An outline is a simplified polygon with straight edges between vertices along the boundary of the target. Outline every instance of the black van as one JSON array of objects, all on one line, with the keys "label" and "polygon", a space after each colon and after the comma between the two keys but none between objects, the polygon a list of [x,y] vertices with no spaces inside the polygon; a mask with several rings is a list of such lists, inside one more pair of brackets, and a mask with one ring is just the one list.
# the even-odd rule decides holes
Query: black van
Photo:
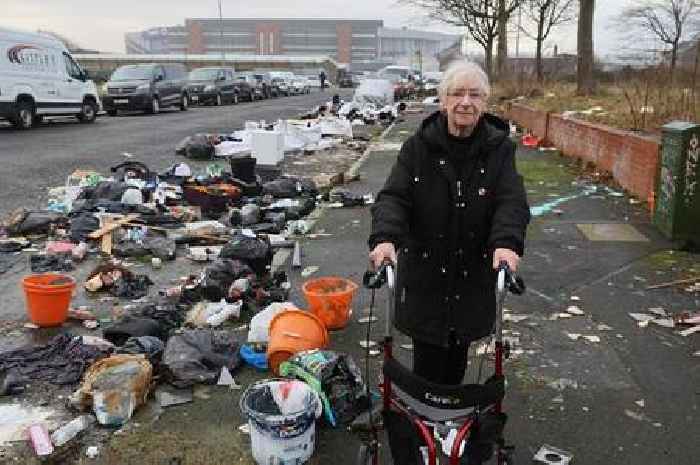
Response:
[{"label": "black van", "polygon": [[187,72],[184,64],[164,64],[151,63],[122,66],[115,70],[107,84],[107,94],[103,98],[103,107],[110,116],[116,116],[119,110],[138,110],[153,114],[159,113],[161,108],[172,106],[177,106],[183,111],[188,110],[189,97],[187,93]]}]

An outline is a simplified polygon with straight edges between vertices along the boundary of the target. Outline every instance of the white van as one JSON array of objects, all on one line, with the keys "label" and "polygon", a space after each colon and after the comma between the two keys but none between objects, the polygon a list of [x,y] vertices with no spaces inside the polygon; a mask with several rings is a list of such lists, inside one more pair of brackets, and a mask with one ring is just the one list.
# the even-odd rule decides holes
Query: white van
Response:
[{"label": "white van", "polygon": [[77,117],[81,122],[92,123],[101,109],[101,104],[95,84],[72,58],[63,44],[55,38],[42,34],[23,32],[0,27],[0,118],[8,119],[18,128],[27,129],[39,122],[45,116],[69,115]]}]

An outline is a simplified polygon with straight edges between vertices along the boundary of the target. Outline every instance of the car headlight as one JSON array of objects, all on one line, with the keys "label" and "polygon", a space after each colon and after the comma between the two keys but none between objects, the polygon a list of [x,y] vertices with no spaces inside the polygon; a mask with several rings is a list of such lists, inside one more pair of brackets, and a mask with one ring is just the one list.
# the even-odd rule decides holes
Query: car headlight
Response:
[{"label": "car headlight", "polygon": [[208,85],[204,87],[204,92],[212,92],[216,90],[216,87],[213,85]]},{"label": "car headlight", "polygon": [[136,91],[138,92],[142,92],[150,90],[150,83],[145,83],[138,86],[137,85]]}]

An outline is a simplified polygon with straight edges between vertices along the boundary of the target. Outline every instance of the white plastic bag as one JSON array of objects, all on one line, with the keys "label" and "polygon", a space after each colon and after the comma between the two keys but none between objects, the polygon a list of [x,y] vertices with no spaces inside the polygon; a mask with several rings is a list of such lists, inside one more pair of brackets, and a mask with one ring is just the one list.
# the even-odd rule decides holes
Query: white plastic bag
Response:
[{"label": "white plastic bag", "polygon": [[290,302],[275,302],[268,306],[252,318],[249,327],[248,342],[255,343],[267,343],[269,339],[269,328],[272,318],[283,311],[293,309],[298,309],[296,305]]}]

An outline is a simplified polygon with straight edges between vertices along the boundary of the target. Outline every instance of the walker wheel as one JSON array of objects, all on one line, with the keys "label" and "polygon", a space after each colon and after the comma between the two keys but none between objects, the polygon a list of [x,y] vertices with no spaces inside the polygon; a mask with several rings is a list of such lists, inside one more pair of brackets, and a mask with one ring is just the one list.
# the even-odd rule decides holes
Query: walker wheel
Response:
[{"label": "walker wheel", "polygon": [[372,465],[374,462],[374,458],[377,450],[373,450],[368,444],[362,444],[359,449],[357,456],[356,465]]}]

